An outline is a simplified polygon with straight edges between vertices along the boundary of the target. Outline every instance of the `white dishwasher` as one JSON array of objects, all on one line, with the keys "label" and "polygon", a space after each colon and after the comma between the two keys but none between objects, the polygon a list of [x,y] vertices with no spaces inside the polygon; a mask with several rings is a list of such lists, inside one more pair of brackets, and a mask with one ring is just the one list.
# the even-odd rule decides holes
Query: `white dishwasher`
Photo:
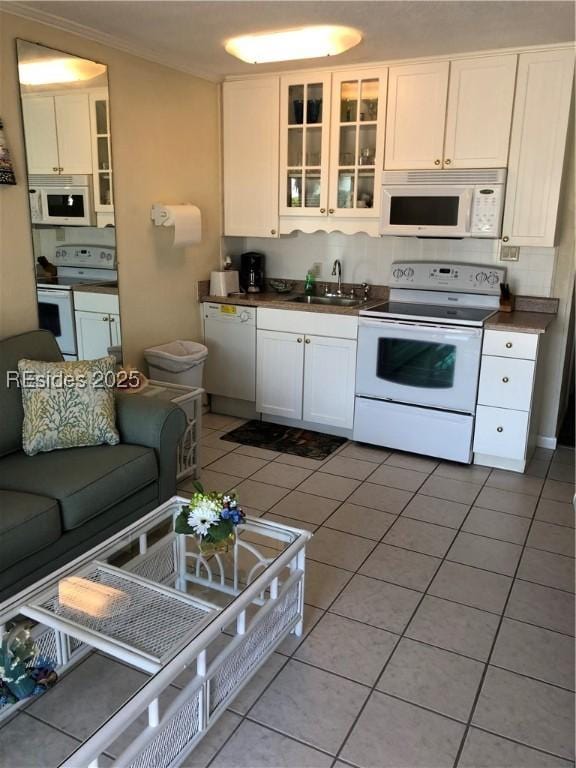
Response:
[{"label": "white dishwasher", "polygon": [[256,308],[227,304],[221,304],[205,302],[203,306],[204,332],[204,340],[209,352],[205,368],[205,389],[210,394],[228,398],[255,402],[256,358]]}]

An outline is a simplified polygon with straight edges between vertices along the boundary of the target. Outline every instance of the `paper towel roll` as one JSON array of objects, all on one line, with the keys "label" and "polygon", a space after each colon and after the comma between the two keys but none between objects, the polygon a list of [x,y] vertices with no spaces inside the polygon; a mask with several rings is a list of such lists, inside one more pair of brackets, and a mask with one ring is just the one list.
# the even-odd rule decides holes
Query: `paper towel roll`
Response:
[{"label": "paper towel roll", "polygon": [[163,223],[164,226],[174,226],[174,246],[182,246],[200,243],[202,234],[201,213],[198,207],[191,204],[185,205],[164,205],[161,212],[165,217]]}]

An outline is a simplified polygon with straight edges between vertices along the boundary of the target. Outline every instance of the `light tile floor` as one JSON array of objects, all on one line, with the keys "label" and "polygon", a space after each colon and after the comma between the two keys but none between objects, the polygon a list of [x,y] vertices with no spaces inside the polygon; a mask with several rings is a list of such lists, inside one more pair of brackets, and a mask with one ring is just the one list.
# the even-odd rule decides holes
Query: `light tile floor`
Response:
[{"label": "light tile floor", "polygon": [[[562,447],[555,452],[539,449],[525,475],[460,465],[348,443],[323,462],[242,446],[219,438],[242,422],[212,413],[204,418],[202,481],[210,489],[227,490],[235,486],[248,513],[316,531],[308,548],[305,635],[285,641],[186,761],[185,768],[343,768],[348,765],[363,768],[569,768],[574,762],[574,452]],[[18,766],[55,766],[103,720],[105,711],[139,684],[139,674],[95,653],[55,688],[0,730],[0,766],[15,766],[13,746],[19,744]],[[98,679],[97,696],[87,679]],[[181,493],[186,494],[192,484],[184,483]]]}]

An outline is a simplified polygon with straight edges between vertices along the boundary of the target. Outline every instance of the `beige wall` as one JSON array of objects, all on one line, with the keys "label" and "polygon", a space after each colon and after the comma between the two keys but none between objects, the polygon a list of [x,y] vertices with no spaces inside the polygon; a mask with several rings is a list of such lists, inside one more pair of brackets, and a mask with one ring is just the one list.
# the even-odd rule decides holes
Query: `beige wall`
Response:
[{"label": "beige wall", "polygon": [[[177,338],[198,339],[201,333],[199,307],[196,300],[196,280],[206,279],[219,262],[220,210],[220,188],[219,85],[181,73],[56,29],[0,12],[0,109],[19,184],[14,188],[0,188],[0,337],[37,327],[32,249],[25,179],[25,166],[14,40],[19,37],[108,64],[110,94],[121,316],[125,361],[141,366],[143,348]],[[152,226],[149,209],[154,202],[175,203],[192,202],[200,207],[203,217],[202,244],[184,249],[171,248],[172,231]]]},{"label": "beige wall", "polygon": [[539,396],[540,404],[539,435],[552,438],[556,436],[558,418],[564,415],[558,411],[561,407],[561,399],[563,380],[566,374],[566,363],[570,353],[568,345],[574,339],[569,327],[573,321],[571,308],[574,297],[575,262],[575,156],[574,123],[572,119],[569,129],[569,136],[564,173],[563,188],[560,204],[558,232],[558,244],[554,278],[552,288],[552,296],[560,298],[558,315],[547,331],[544,339],[542,354],[539,363],[543,380]]}]

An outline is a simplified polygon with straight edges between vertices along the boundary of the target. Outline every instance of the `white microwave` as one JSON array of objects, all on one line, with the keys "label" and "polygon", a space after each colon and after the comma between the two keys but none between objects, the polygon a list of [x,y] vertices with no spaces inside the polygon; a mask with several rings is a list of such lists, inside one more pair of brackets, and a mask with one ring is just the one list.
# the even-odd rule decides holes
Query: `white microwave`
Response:
[{"label": "white microwave", "polygon": [[76,174],[59,176],[45,175],[29,175],[29,194],[32,223],[62,226],[95,226],[95,212],[93,203],[92,184],[92,176]]},{"label": "white microwave", "polygon": [[452,238],[500,238],[501,232],[506,175],[506,169],[450,170],[410,171],[384,171],[382,177],[381,214],[379,233],[383,235]]}]

